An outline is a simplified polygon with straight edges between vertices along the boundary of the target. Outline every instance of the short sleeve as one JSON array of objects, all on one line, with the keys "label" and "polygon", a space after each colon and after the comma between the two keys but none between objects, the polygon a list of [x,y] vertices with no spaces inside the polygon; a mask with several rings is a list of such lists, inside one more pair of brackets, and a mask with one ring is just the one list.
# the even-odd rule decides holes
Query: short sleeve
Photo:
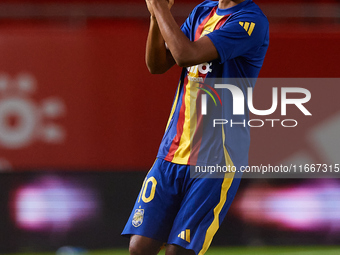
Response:
[{"label": "short sleeve", "polygon": [[265,16],[256,15],[252,14],[241,14],[236,17],[233,17],[229,20],[218,30],[216,30],[211,33],[207,35],[211,40],[216,48],[219,54],[221,63],[234,58],[248,54],[252,51],[255,51],[265,43],[266,35],[268,32],[268,22]]},{"label": "short sleeve", "polygon": [[190,39],[191,39],[191,32],[193,28],[194,19],[197,11],[200,6],[204,5],[206,1],[196,6],[191,12],[183,24],[182,23],[181,29],[184,34]]},{"label": "short sleeve", "polygon": [[191,16],[192,14],[189,15],[189,16],[182,25],[181,28],[182,32],[190,39],[190,34],[191,22],[190,18],[191,20]]}]

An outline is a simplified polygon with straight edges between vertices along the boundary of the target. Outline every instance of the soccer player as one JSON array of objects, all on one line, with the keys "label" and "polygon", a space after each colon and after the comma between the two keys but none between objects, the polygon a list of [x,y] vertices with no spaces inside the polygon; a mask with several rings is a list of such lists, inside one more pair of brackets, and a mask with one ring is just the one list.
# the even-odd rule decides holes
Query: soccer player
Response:
[{"label": "soccer player", "polygon": [[[130,255],[150,255],[157,254],[163,245],[166,244],[166,255],[193,254],[203,255],[209,247],[215,234],[226,214],[236,193],[240,180],[232,174],[223,178],[191,178],[190,166],[216,163],[237,169],[248,164],[249,136],[249,126],[243,124],[249,119],[248,108],[245,102],[243,115],[233,116],[233,103],[232,93],[227,89],[216,91],[212,81],[221,78],[235,78],[234,85],[245,94],[248,87],[253,87],[263,63],[269,41],[269,27],[267,19],[258,6],[251,0],[232,0],[206,1],[196,6],[180,29],[170,11],[174,0],[145,0],[151,15],[146,50],[146,63],[150,72],[154,74],[164,73],[175,64],[183,68],[167,126],[155,161],[145,179],[132,212],[122,234],[130,237]],[[220,125],[210,132],[205,129],[212,126],[212,119],[216,116],[216,112],[224,119],[235,120],[234,126]],[[204,92],[220,101],[219,111],[212,111],[206,114],[204,107],[211,109],[213,99],[202,101]]]}]

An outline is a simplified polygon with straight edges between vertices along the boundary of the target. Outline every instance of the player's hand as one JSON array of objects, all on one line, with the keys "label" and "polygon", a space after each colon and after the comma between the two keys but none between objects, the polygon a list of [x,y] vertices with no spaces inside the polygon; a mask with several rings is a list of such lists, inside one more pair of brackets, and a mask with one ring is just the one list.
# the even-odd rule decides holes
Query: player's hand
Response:
[{"label": "player's hand", "polygon": [[172,5],[173,7],[174,1],[175,0],[146,0],[147,7],[152,17],[153,16],[154,18],[154,13],[152,5],[153,2],[158,1],[162,1],[166,2],[169,9],[171,9]]},{"label": "player's hand", "polygon": [[168,7],[170,10],[173,5],[174,3],[174,0],[167,0],[168,4]]},{"label": "player's hand", "polygon": [[148,11],[149,11],[151,16],[154,17],[155,17],[152,5],[150,1],[151,0],[145,0],[147,5]]}]

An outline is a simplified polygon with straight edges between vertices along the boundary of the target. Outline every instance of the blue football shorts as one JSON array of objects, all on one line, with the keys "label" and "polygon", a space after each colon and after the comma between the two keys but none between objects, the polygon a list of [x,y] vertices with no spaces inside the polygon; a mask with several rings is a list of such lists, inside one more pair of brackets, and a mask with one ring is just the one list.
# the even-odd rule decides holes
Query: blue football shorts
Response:
[{"label": "blue football shorts", "polygon": [[215,234],[223,220],[234,198],[240,182],[240,178],[220,178],[216,179],[202,178],[190,178],[190,166],[176,164],[157,158],[154,164],[146,176],[130,217],[122,233],[123,236],[139,235],[147,237],[169,244],[175,244],[195,251],[195,253],[200,255],[205,253],[209,247]]}]

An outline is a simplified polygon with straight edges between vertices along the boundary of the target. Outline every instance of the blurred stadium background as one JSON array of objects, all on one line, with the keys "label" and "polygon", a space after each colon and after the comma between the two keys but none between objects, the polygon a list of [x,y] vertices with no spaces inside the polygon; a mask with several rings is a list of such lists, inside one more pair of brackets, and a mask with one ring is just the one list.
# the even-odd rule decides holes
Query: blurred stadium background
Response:
[{"label": "blurred stadium background", "polygon": [[[89,254],[127,254],[128,241],[120,236],[146,172],[153,163],[167,120],[180,71],[177,66],[164,75],[150,76],[144,63],[144,52],[149,16],[143,0],[35,0],[1,0],[0,8],[0,254],[36,254],[42,251],[60,255],[82,253],[86,250],[96,251]],[[340,254],[340,211],[340,179],[244,179],[234,203],[213,242],[213,249],[207,254],[332,254]],[[335,78],[340,76],[339,60],[340,54],[340,1],[256,0],[270,20],[270,47],[260,76],[268,78]],[[303,121],[294,131],[277,128],[252,129],[252,141],[250,153],[250,164],[313,163],[339,164],[340,152],[340,121],[339,86],[326,87],[314,82],[309,88],[312,92],[312,100],[309,104],[313,117]],[[176,0],[173,12],[180,25],[198,1],[194,0]],[[255,97],[260,107],[262,93],[271,93],[264,87],[255,89]]]}]

